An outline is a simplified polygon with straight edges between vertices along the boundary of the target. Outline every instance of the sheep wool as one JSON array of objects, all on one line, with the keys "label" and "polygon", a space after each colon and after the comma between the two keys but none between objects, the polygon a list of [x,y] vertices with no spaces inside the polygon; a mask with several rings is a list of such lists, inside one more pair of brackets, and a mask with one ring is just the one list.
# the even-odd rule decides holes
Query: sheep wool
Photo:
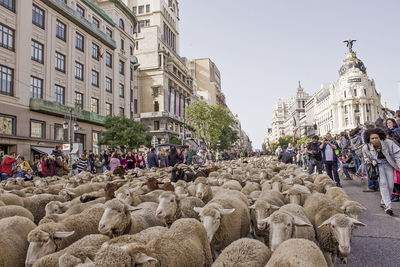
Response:
[{"label": "sheep wool", "polygon": [[25,217],[32,221],[33,222],[34,221],[34,217],[30,211],[20,206],[14,205],[10,205],[6,206],[0,206],[0,219],[6,218],[7,217],[18,216]]}]

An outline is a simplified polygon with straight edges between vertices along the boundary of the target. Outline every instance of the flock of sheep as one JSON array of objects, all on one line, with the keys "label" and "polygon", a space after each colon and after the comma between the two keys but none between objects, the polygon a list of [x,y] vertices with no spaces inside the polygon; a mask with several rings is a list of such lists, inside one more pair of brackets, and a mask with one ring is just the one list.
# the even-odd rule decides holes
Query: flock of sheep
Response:
[{"label": "flock of sheep", "polygon": [[83,172],[73,177],[59,177],[37,178],[28,182],[18,178],[11,178],[0,183],[0,266],[54,267],[93,266],[105,267],[118,266],[161,266],[192,267],[209,266],[217,267],[228,266],[305,266],[310,267],[333,266],[338,258],[345,264],[349,255],[353,228],[365,225],[358,220],[364,207],[354,201],[326,175],[310,175],[294,165],[286,165],[268,157],[223,162],[194,170],[182,165],[175,167],[186,181],[180,180],[175,183],[170,182],[172,168],[107,172],[97,175]]}]

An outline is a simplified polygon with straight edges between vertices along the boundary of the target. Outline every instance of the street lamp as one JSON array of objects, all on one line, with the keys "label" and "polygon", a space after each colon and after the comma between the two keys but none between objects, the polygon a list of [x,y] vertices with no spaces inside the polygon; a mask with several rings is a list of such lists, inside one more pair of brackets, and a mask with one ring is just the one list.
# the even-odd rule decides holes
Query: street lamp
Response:
[{"label": "street lamp", "polygon": [[[76,115],[74,119],[72,107],[69,110],[69,115],[65,114],[65,119],[63,123],[63,129],[67,130],[69,128],[69,168],[73,167],[72,166],[71,152],[72,150],[72,136],[74,132],[79,130],[79,125],[75,122],[72,126],[72,120],[75,119],[76,121]],[[67,121],[67,120],[69,116],[69,121]]]},{"label": "street lamp", "polygon": [[184,141],[186,137],[186,111],[185,103],[189,100],[191,99],[188,97],[187,96],[184,100],[184,111],[183,118],[184,116],[183,120],[184,118],[183,131],[183,137],[181,143],[183,145],[184,145]]}]

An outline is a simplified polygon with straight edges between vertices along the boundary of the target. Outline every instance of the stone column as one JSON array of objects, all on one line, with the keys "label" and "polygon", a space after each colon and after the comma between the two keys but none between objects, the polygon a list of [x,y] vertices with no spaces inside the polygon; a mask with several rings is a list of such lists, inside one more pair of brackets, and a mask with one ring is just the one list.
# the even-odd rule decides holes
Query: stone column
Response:
[{"label": "stone column", "polygon": [[337,128],[339,132],[344,128],[343,125],[344,116],[343,111],[342,104],[341,102],[338,106],[337,112],[338,118],[338,124],[336,128]]}]

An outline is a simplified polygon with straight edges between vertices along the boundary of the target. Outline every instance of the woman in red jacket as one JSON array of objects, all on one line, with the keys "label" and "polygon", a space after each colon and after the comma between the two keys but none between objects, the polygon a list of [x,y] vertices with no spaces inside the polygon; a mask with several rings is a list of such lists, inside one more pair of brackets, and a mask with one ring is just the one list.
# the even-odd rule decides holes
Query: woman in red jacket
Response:
[{"label": "woman in red jacket", "polygon": [[142,151],[139,151],[137,155],[136,156],[136,167],[140,167],[138,168],[143,169],[146,167],[145,159],[143,155],[142,156]]},{"label": "woman in red jacket", "polygon": [[13,153],[9,156],[5,155],[3,162],[0,167],[1,179],[2,180],[6,180],[12,176],[12,166],[15,161],[16,163],[15,155],[17,154]]}]

